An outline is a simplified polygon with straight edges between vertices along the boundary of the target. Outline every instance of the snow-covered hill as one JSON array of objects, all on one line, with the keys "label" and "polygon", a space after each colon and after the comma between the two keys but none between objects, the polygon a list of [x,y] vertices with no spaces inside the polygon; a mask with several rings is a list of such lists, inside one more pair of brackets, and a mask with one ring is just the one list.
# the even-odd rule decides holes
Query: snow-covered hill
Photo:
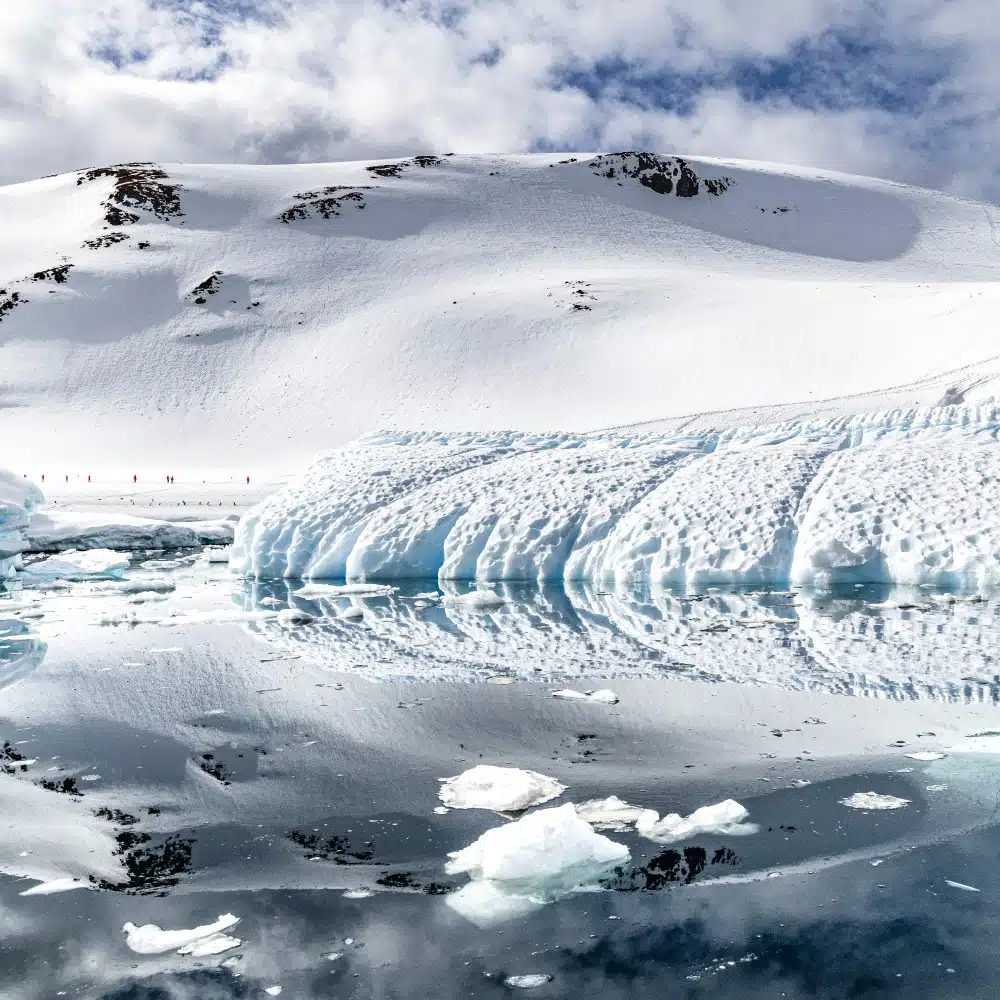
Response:
[{"label": "snow-covered hill", "polygon": [[136,165],[84,171],[0,189],[0,430],[5,462],[19,473],[217,468],[293,471],[317,453],[377,428],[585,430],[654,421],[668,431],[695,413],[699,428],[973,399],[989,394],[1000,370],[995,318],[1000,310],[1000,250],[992,207],[885,182],[759,164],[620,154],[599,156],[419,157],[394,161],[267,167]]}]

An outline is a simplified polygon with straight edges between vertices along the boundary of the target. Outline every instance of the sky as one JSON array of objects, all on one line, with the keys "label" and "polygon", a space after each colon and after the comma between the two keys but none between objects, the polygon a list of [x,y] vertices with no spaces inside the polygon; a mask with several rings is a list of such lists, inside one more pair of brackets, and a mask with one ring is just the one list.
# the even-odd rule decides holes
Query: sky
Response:
[{"label": "sky", "polygon": [[874,175],[1000,201],[999,20],[992,0],[527,0],[32,0],[5,4],[0,46],[0,183],[89,166],[132,160],[269,163],[349,159],[431,152],[479,153],[637,149],[778,161]]}]

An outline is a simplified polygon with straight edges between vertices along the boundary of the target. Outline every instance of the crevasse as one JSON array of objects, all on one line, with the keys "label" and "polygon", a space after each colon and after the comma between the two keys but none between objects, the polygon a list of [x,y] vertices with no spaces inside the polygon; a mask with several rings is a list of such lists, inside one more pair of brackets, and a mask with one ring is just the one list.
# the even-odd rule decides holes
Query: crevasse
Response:
[{"label": "crevasse", "polygon": [[376,581],[435,576],[442,580],[517,581],[583,580],[675,586],[789,584],[822,586],[853,582],[925,583],[954,588],[984,588],[1000,584],[1000,446],[1000,409],[992,401],[973,406],[902,409],[821,420],[732,428],[695,434],[634,434],[424,433],[376,435],[320,457],[304,475],[247,513],[238,527],[231,563],[232,570],[259,579],[295,578]]}]

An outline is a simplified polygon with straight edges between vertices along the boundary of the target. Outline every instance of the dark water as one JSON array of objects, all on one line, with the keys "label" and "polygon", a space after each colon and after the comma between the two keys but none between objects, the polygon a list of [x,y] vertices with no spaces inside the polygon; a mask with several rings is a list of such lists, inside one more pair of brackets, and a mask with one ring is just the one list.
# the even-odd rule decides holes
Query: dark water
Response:
[{"label": "dark water", "polygon": [[[279,985],[282,997],[656,996],[993,997],[1000,967],[995,929],[1000,755],[953,752],[933,762],[905,757],[995,729],[996,678],[991,673],[998,605],[939,600],[940,595],[871,593],[654,595],[498,587],[507,605],[485,616],[436,600],[414,606],[435,584],[418,581],[388,596],[295,598],[286,587],[236,587],[220,570],[194,564],[165,574],[178,585],[167,600],[134,606],[121,594],[76,588],[38,597],[42,618],[23,618],[24,594],[4,601],[0,640],[0,812],[0,976],[0,996],[160,998],[262,997]],[[529,768],[569,786],[554,804],[615,795],[666,814],[736,797],[760,831],[753,835],[703,834],[661,845],[631,830],[604,834],[629,848],[631,860],[578,892],[547,897],[520,917],[475,923],[448,904],[469,876],[445,871],[446,858],[510,819],[479,808],[435,814],[439,781],[480,763]],[[137,954],[127,948],[123,923],[192,929],[227,912],[239,917],[238,946],[207,957]],[[287,628],[272,618],[224,622],[195,617],[233,609],[278,610],[288,605],[310,611],[318,621]],[[613,706],[557,701],[550,693],[560,686],[613,687],[621,702]],[[908,800],[904,808],[882,811],[847,809],[841,800],[867,791]],[[93,889],[23,896],[33,885],[69,874]],[[552,978],[529,991],[504,984],[507,977],[538,973]],[[365,606],[360,624],[337,617],[348,604]]]}]

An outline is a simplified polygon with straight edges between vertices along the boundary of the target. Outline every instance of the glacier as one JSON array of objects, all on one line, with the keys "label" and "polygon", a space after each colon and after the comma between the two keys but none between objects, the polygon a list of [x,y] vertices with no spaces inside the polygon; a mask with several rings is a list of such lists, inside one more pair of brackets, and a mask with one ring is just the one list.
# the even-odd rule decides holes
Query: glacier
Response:
[{"label": "glacier", "polygon": [[21,554],[29,548],[26,536],[33,510],[44,503],[44,496],[39,488],[27,479],[16,475],[11,471],[0,469],[0,579],[10,578],[21,565]]},{"label": "glacier", "polygon": [[683,427],[668,433],[381,433],[320,456],[305,473],[246,513],[237,528],[230,564],[232,571],[259,580],[295,579],[370,582],[435,577],[441,581],[594,582],[692,590],[712,585],[830,587],[876,582],[977,591],[1000,585],[1000,519],[995,512],[995,490],[1000,480],[1000,407],[992,399],[981,403],[913,408],[684,433]]}]

